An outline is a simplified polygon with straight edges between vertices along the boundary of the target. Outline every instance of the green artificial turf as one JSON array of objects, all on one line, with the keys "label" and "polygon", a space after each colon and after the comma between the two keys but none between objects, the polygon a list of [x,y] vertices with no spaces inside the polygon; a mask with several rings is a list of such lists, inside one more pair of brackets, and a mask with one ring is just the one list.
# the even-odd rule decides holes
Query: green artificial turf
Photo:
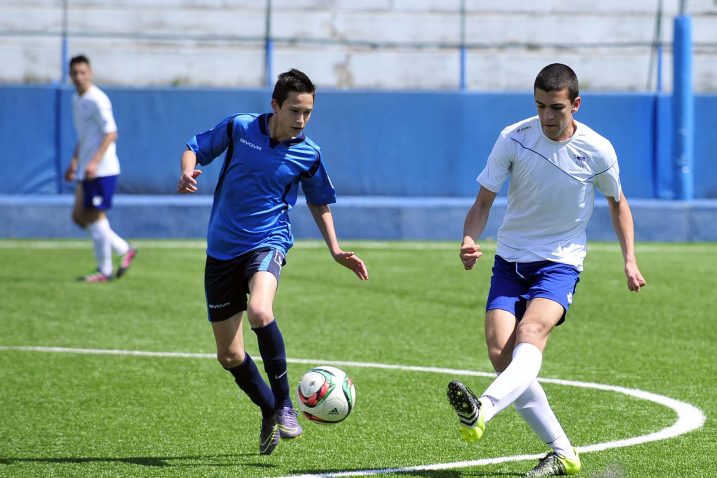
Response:
[{"label": "green artificial turf", "polygon": [[[424,477],[447,478],[523,475],[536,461],[516,459],[478,466],[464,462],[545,453],[545,447],[510,408],[491,421],[481,443],[469,446],[459,440],[455,416],[444,396],[447,382],[458,377],[479,393],[491,380],[487,374],[461,375],[461,371],[489,372],[482,320],[494,250],[490,242],[475,271],[463,271],[456,243],[358,242],[342,244],[358,253],[367,263],[371,280],[363,283],[333,261],[323,244],[301,241],[287,256],[274,311],[285,338],[292,385],[310,366],[337,364],[352,377],[358,394],[353,414],[341,424],[324,426],[300,419],[306,433],[298,440],[282,442],[271,456],[258,456],[259,412],[213,358],[214,342],[206,317],[203,287],[204,250],[201,241],[138,241],[139,255],[126,277],[107,284],[84,284],[74,278],[93,269],[92,245],[84,241],[0,241],[0,477],[280,477],[294,475]],[[699,408],[708,418],[703,428],[671,438],[581,454],[585,477],[709,477],[717,470],[717,433],[711,418],[717,411],[716,341],[713,268],[717,261],[716,244],[638,244],[638,261],[648,284],[638,295],[627,291],[618,246],[592,242],[568,321],[553,332],[544,356],[541,377],[622,387],[664,396]],[[611,391],[546,381],[544,386],[556,413],[575,446],[582,447],[638,437],[663,430],[677,421],[672,407]],[[259,358],[255,339],[245,323],[248,352]],[[419,469],[449,463],[448,469]]]}]

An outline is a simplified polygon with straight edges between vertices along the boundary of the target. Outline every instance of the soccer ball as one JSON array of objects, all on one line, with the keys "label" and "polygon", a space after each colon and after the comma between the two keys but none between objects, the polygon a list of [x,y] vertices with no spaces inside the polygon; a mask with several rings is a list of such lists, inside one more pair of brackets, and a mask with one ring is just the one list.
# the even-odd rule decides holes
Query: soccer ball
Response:
[{"label": "soccer ball", "polygon": [[329,366],[320,366],[311,369],[303,375],[297,387],[299,407],[305,417],[314,422],[322,424],[331,424],[341,422],[350,414],[354,407],[356,398],[355,388],[352,381],[345,372],[337,368]]}]

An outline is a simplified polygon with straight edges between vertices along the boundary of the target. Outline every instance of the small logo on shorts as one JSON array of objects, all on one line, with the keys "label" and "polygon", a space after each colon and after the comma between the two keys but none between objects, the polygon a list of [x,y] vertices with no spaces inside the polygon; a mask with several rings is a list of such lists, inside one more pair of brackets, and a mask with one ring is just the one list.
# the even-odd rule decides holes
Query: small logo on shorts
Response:
[{"label": "small logo on shorts", "polygon": [[572,293],[568,293],[567,296],[567,300],[568,304],[571,304],[572,302],[573,297]]},{"label": "small logo on shorts", "polygon": [[208,304],[208,307],[211,309],[219,309],[227,307],[232,303],[230,302],[224,302],[226,303],[218,304]]},{"label": "small logo on shorts", "polygon": [[275,263],[281,267],[282,265],[283,267],[283,260],[284,260],[283,256],[280,251],[275,251],[274,260]]},{"label": "small logo on shorts", "polygon": [[103,201],[103,197],[101,196],[93,196],[92,201],[93,206],[98,207],[102,205]]}]

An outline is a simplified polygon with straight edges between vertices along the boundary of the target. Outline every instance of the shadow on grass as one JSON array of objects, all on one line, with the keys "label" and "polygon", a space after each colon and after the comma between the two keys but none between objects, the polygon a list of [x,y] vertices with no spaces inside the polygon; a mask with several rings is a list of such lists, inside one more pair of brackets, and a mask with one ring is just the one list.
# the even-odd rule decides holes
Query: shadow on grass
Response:
[{"label": "shadow on grass", "polygon": [[246,466],[271,468],[276,465],[259,461],[253,462],[248,462],[248,458],[264,459],[257,454],[249,453],[245,454],[187,456],[163,457],[44,457],[8,458],[0,457],[0,465],[5,465],[33,463],[76,464],[99,463],[118,463],[151,467],[187,467],[210,466]]},{"label": "shadow on grass", "polygon": [[[257,454],[249,453],[245,454],[159,457],[52,457],[0,458],[0,466],[5,465],[36,463],[55,464],[117,463],[122,464],[164,468],[219,467],[238,467],[247,466],[259,468],[275,468],[275,464],[263,462],[263,457]],[[437,471],[417,471],[397,472],[400,476],[408,478],[456,478],[510,476],[523,476],[523,473],[501,472],[491,472],[479,470],[441,470]],[[325,470],[307,469],[305,470],[292,470],[293,474],[319,475],[337,473],[337,470]],[[341,470],[341,472],[364,471],[363,470]],[[249,460],[254,458],[260,461]]]},{"label": "shadow on grass", "polygon": [[[455,478],[478,477],[501,476],[523,476],[523,473],[510,473],[508,472],[496,473],[476,471],[446,470],[430,471],[408,471],[404,472],[396,471],[395,473],[399,476],[407,478]],[[297,474],[317,475],[337,473],[337,470],[293,470],[292,473]],[[341,470],[341,472],[362,471],[358,470]]]}]

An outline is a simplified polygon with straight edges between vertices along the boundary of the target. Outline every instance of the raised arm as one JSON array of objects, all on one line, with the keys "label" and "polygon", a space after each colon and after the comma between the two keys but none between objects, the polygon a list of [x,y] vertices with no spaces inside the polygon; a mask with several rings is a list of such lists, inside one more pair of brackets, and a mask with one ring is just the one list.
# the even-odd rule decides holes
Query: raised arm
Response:
[{"label": "raised arm", "polygon": [[464,226],[463,239],[460,250],[460,258],[466,271],[472,269],[477,261],[482,255],[479,245],[475,242],[484,231],[489,215],[490,209],[496,197],[495,193],[481,186],[475,201],[468,212],[465,219]]},{"label": "raised arm", "polygon": [[646,281],[642,276],[639,270],[637,263],[634,246],[634,223],[630,207],[624,194],[621,191],[620,200],[616,201],[613,197],[607,197],[612,224],[622,251],[625,266],[624,270],[627,280],[627,285],[630,291],[639,292],[640,288],[646,285]]},{"label": "raised arm", "polygon": [[307,202],[308,207],[317,226],[334,260],[345,267],[353,271],[358,278],[362,280],[368,280],[368,271],[363,261],[353,252],[345,252],[340,248],[335,231],[332,214],[328,205],[317,205]]}]

